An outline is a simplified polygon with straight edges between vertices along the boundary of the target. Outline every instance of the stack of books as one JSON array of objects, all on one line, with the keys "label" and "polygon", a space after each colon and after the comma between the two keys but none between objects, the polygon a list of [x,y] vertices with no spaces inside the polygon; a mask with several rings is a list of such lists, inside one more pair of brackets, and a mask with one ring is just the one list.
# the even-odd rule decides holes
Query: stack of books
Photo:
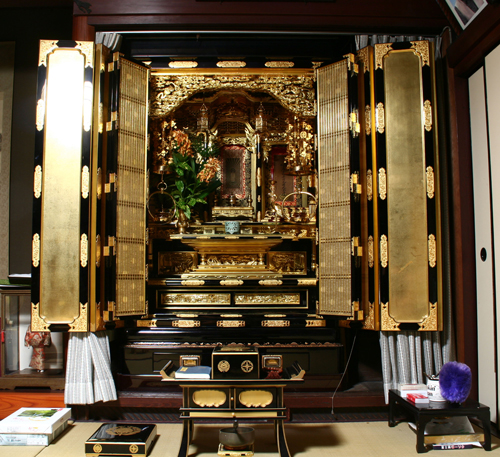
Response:
[{"label": "stack of books", "polygon": [[71,408],[21,408],[0,422],[0,445],[17,446],[47,446],[66,429],[69,420],[71,416]]},{"label": "stack of books", "polygon": [[[468,448],[481,447],[481,442],[484,441],[484,433],[476,433],[467,416],[459,416],[457,417],[450,417],[436,418],[426,424],[424,432],[424,445],[432,445],[432,449],[439,450],[468,449]],[[416,425],[413,423],[409,423],[410,428],[416,432]]]},{"label": "stack of books", "polygon": [[427,386],[424,384],[400,384],[398,389],[402,398],[407,398],[407,395],[411,393],[412,394],[418,394],[423,395],[427,397]]}]

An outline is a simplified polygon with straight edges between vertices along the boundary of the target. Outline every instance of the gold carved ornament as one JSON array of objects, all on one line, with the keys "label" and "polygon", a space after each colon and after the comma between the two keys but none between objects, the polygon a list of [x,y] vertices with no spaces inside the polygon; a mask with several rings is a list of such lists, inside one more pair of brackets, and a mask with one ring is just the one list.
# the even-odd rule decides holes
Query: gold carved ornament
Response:
[{"label": "gold carved ornament", "polygon": [[197,320],[175,320],[177,321],[172,321],[172,327],[181,328],[196,328],[201,326],[201,322]]},{"label": "gold carved ornament", "polygon": [[374,264],[374,240],[372,235],[371,234],[368,238],[367,246],[368,256],[368,266],[371,268],[373,268]]},{"label": "gold carved ornament", "polygon": [[297,285],[301,286],[302,285],[311,285],[313,286],[317,284],[317,279],[315,278],[306,278],[300,279],[301,278],[297,279]]},{"label": "gold carved ornament", "polygon": [[369,49],[368,47],[364,47],[357,52],[357,57],[359,61],[363,63],[364,70],[365,74],[369,69]]},{"label": "gold carved ornament", "polygon": [[202,286],[206,283],[205,282],[204,280],[182,280],[181,283],[181,285],[186,286]]},{"label": "gold carved ornament", "polygon": [[40,257],[40,238],[39,234],[35,234],[33,235],[32,246],[32,263],[35,268],[39,267]]},{"label": "gold carved ornament", "polygon": [[40,319],[39,308],[39,303],[35,304],[31,302],[31,330],[34,331],[49,331],[49,324],[47,324],[41,317]]},{"label": "gold carved ornament", "polygon": [[131,454],[133,454],[137,453],[139,450],[138,446],[135,444],[133,444],[129,446],[129,452],[130,450]]},{"label": "gold carved ornament", "polygon": [[96,267],[99,268],[101,264],[101,239],[99,233],[96,237]]},{"label": "gold carved ornament", "polygon": [[265,64],[266,67],[271,68],[293,68],[294,66],[294,62],[290,61],[267,61]]},{"label": "gold carved ornament", "polygon": [[430,66],[430,61],[429,42],[427,41],[417,41],[413,42],[410,43],[412,43],[412,47],[414,54],[421,58],[422,66],[426,65]]},{"label": "gold carved ornament", "polygon": [[392,48],[392,44],[390,43],[385,43],[381,44],[376,44],[375,47],[375,70],[379,69],[383,69],[383,59],[389,52],[393,50]]},{"label": "gold carved ornament", "polygon": [[36,128],[38,131],[42,131],[44,127],[45,113],[45,100],[42,98],[38,100],[36,110]]},{"label": "gold carved ornament", "polygon": [[384,104],[380,102],[377,104],[376,113],[376,129],[378,133],[383,134],[385,130],[385,111]]},{"label": "gold carved ornament", "polygon": [[271,404],[273,400],[273,396],[272,392],[265,390],[243,390],[239,395],[239,402],[244,406],[250,408],[265,407]]},{"label": "gold carved ornament", "polygon": [[85,57],[85,67],[89,67],[93,68],[94,51],[94,47],[93,42],[76,42],[76,44],[75,48],[80,50]]},{"label": "gold carved ornament", "polygon": [[388,303],[382,303],[381,306],[382,327],[381,330],[384,331],[390,331],[399,330],[399,323],[398,323],[390,316],[388,308]]},{"label": "gold carved ornament", "polygon": [[367,136],[370,136],[371,134],[371,107],[370,105],[366,105],[365,110],[365,132]]},{"label": "gold carved ornament", "polygon": [[386,171],[384,168],[380,168],[379,171],[378,178],[379,196],[381,200],[385,200],[387,196],[387,178]]},{"label": "gold carved ornament", "polygon": [[289,327],[290,325],[290,321],[288,320],[264,320],[260,323],[262,327],[271,328],[275,328]]},{"label": "gold carved ornament", "polygon": [[169,63],[169,67],[172,68],[196,68],[198,65],[199,64],[195,61],[172,61]]},{"label": "gold carved ornament", "polygon": [[280,280],[273,280],[270,279],[266,280],[261,280],[259,281],[259,285],[266,286],[277,286],[282,285],[283,282]]},{"label": "gold carved ornament", "polygon": [[81,178],[81,189],[82,197],[83,199],[87,199],[89,195],[89,188],[90,180],[89,167],[85,165],[82,169]]},{"label": "gold carved ornament", "polygon": [[221,320],[217,321],[217,327],[228,328],[238,328],[245,327],[246,324],[244,320]]},{"label": "gold carved ornament", "polygon": [[300,75],[260,75],[246,74],[234,75],[230,78],[223,74],[209,75],[183,75],[153,74],[151,92],[153,101],[151,107],[151,115],[162,117],[168,115],[193,94],[205,90],[217,90],[230,89],[254,91],[264,91],[273,95],[282,103],[284,107],[301,116],[315,116],[314,104],[315,96],[315,90],[314,73],[305,73]]},{"label": "gold carved ornament", "polygon": [[314,320],[306,319],[306,327],[326,327],[326,321],[324,320]]},{"label": "gold carved ornament", "polygon": [[372,201],[373,197],[373,178],[372,171],[370,168],[368,171],[367,169],[366,182],[366,189],[367,199],[368,201]]},{"label": "gold carved ornament", "polygon": [[81,236],[80,245],[80,262],[81,266],[85,268],[87,266],[88,260],[88,239],[86,234],[82,234]]},{"label": "gold carved ornament", "polygon": [[241,280],[221,280],[220,283],[220,285],[225,286],[236,286],[243,285],[245,281]]},{"label": "gold carved ornament", "polygon": [[69,332],[86,332],[88,329],[88,303],[84,304],[80,303],[80,310],[79,315],[69,326]]},{"label": "gold carved ornament", "polygon": [[201,407],[219,407],[225,403],[227,398],[226,392],[219,390],[206,389],[202,390],[197,390],[193,393],[192,398],[193,402],[197,405]]},{"label": "gold carved ornament", "polygon": [[375,310],[374,303],[369,303],[369,308],[365,318],[363,322],[363,329],[371,330],[375,330]]},{"label": "gold carved ornament", "polygon": [[94,444],[93,449],[94,453],[99,454],[102,452],[102,446],[99,444]]},{"label": "gold carved ornament", "polygon": [[426,100],[424,103],[423,109],[424,117],[424,127],[426,131],[430,132],[432,129],[433,120],[432,115],[432,106],[430,101]]},{"label": "gold carved ornament", "polygon": [[34,175],[34,195],[36,199],[40,198],[42,190],[42,169],[40,165],[35,166]]},{"label": "gold carved ornament", "polygon": [[43,65],[44,66],[48,65],[47,64],[47,58],[48,54],[52,52],[53,50],[58,48],[57,43],[57,41],[45,40],[41,40],[40,42],[39,59],[39,66]]},{"label": "gold carved ornament", "polygon": [[428,166],[426,169],[427,192],[427,194],[428,198],[432,199],[434,197],[435,193],[435,187],[434,172],[432,167]]},{"label": "gold carved ornament", "polygon": [[436,247],[436,237],[432,234],[430,234],[428,238],[428,249],[429,265],[432,269],[433,268],[435,267],[437,262]]},{"label": "gold carved ornament", "polygon": [[246,62],[244,61],[229,60],[227,61],[220,61],[216,63],[217,67],[222,68],[242,68],[246,67]]},{"label": "gold carved ornament", "polygon": [[381,235],[380,240],[380,261],[381,265],[383,268],[387,268],[388,264],[388,240],[386,235]]},{"label": "gold carved ornament", "polygon": [[419,332],[420,331],[436,331],[438,330],[437,313],[437,303],[429,303],[429,314],[427,318],[423,320],[420,324]]}]

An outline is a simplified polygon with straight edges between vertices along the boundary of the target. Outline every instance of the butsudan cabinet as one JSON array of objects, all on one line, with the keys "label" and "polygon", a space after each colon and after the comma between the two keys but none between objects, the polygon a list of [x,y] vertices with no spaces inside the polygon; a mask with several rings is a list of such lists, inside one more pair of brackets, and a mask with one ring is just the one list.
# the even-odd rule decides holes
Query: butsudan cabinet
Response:
[{"label": "butsudan cabinet", "polygon": [[[317,375],[338,373],[338,327],[358,320],[364,329],[397,331],[402,329],[439,330],[441,326],[439,183],[432,46],[427,42],[394,43],[365,48],[335,64],[306,69],[276,68],[151,69],[93,43],[42,41],[40,47],[34,192],[32,325],[37,330],[81,332],[124,327],[124,372],[131,374],[157,374],[166,361],[188,354],[206,358],[215,345],[232,342],[258,346],[264,354],[281,354]],[[193,191],[202,182],[214,184],[207,195]],[[332,363],[325,369],[325,355]]]}]

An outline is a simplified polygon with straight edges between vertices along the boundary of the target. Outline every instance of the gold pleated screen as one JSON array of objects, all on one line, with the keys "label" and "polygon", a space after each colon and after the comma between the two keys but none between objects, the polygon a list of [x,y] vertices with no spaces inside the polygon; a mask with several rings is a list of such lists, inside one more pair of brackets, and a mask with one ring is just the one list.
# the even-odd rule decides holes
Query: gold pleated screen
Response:
[{"label": "gold pleated screen", "polygon": [[117,183],[116,252],[116,316],[122,316],[146,312],[146,256],[146,168],[147,112],[148,86],[149,73],[147,69],[124,59],[120,59],[120,92],[118,114],[118,150]]},{"label": "gold pleated screen", "polygon": [[318,69],[318,122],[319,144],[319,184],[320,188],[319,209],[319,243],[320,271],[319,276],[320,298],[320,313],[351,316],[351,231],[350,208],[350,179],[348,105],[348,71],[347,60]]}]

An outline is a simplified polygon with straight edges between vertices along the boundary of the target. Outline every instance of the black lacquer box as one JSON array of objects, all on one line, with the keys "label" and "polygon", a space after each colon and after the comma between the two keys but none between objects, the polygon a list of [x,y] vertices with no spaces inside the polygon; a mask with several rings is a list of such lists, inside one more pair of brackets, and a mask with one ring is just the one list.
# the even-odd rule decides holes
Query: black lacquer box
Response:
[{"label": "black lacquer box", "polygon": [[253,347],[234,345],[216,347],[212,353],[212,379],[257,379],[260,377],[259,354],[258,349]]},{"label": "black lacquer box", "polygon": [[146,457],[151,446],[157,434],[157,426],[154,424],[135,424],[113,423],[104,423],[85,443],[85,452],[87,457],[94,456],[114,456],[112,455],[142,456]]}]

